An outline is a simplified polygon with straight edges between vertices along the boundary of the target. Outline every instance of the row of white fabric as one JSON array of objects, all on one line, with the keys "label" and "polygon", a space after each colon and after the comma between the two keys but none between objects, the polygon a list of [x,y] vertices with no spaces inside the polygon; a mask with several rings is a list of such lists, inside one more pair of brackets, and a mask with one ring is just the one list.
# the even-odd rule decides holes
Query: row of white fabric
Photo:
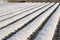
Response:
[{"label": "row of white fabric", "polygon": [[[39,28],[40,28],[42,24],[44,24],[42,23],[46,21],[44,20],[47,20],[47,22],[46,22],[44,26],[42,26],[44,28],[40,29],[42,30],[38,32],[37,37],[33,40],[49,40],[47,39],[52,40],[54,32],[55,32],[56,26],[57,25],[59,20],[60,13],[59,9],[60,11],[60,6],[59,5],[60,3],[56,3],[52,2],[51,4],[50,2],[44,3],[46,2],[33,3],[29,2],[31,3],[25,2],[27,3],[6,3],[3,5],[4,4],[0,5],[0,40],[30,40],[28,38]],[[47,19],[48,17],[49,19],[48,20]]]}]

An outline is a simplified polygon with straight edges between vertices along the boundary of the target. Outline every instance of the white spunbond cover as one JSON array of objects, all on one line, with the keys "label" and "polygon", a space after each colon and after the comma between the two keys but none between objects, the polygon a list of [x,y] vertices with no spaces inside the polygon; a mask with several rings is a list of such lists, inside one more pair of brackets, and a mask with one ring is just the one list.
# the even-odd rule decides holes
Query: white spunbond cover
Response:
[{"label": "white spunbond cover", "polygon": [[7,0],[0,0],[0,4],[7,2]]}]

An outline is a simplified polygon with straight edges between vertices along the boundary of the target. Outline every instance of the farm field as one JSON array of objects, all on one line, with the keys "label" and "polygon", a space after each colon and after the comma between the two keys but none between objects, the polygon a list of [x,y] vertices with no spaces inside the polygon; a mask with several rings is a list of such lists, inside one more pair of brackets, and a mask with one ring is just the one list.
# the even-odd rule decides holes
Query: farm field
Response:
[{"label": "farm field", "polygon": [[[41,2],[35,3],[37,2],[31,3],[33,2],[18,3],[11,3],[5,2],[7,3],[3,3],[1,4],[0,2],[0,40],[60,40],[60,38],[58,36],[59,36],[60,34],[58,34],[59,30],[58,32],[60,25],[59,26],[60,23],[59,19],[60,15],[60,3],[56,2],[58,3],[52,2]],[[57,29],[57,33],[56,31]],[[56,35],[57,35],[58,35],[57,37]]]}]

